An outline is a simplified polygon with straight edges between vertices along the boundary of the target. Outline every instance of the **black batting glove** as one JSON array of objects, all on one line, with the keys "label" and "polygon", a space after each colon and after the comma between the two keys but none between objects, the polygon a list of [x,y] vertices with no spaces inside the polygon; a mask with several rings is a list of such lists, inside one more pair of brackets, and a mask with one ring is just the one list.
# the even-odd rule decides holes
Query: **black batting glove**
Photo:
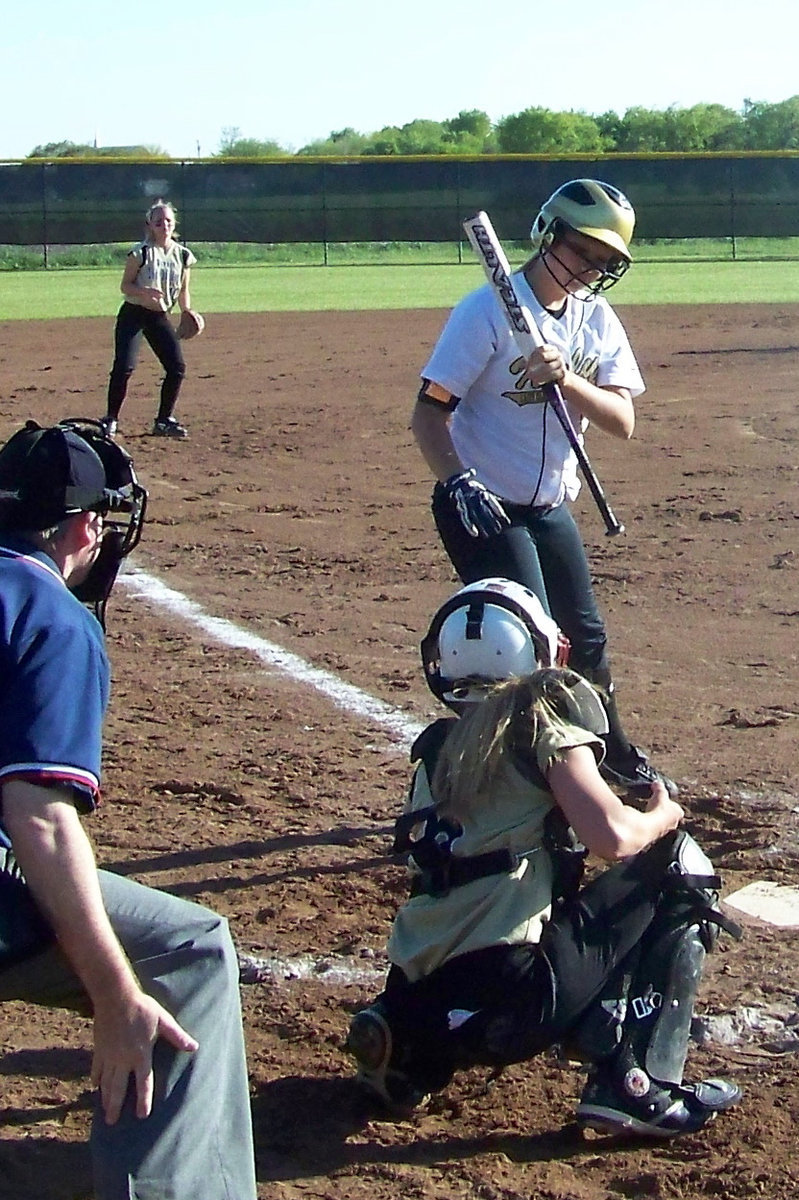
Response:
[{"label": "black batting glove", "polygon": [[499,498],[483,485],[476,477],[475,468],[470,468],[450,477],[443,485],[445,493],[455,509],[460,520],[466,530],[471,536],[488,538],[497,534],[511,524]]}]

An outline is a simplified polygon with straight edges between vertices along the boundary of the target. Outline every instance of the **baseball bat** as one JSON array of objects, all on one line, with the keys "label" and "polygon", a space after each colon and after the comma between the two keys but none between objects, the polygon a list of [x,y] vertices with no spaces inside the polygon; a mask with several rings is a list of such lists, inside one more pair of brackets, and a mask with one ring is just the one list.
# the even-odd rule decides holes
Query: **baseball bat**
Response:
[{"label": "baseball bat", "polygon": [[[543,343],[543,338],[529,310],[518,298],[511,277],[510,267],[501,244],[487,214],[482,211],[462,223],[469,241],[479,257],[489,281],[500,303],[517,347],[526,358]],[[625,529],[612,511],[575,428],[558,385],[550,382],[544,390],[574,452],[587,484],[605,524],[606,534],[610,536],[621,534]]]}]

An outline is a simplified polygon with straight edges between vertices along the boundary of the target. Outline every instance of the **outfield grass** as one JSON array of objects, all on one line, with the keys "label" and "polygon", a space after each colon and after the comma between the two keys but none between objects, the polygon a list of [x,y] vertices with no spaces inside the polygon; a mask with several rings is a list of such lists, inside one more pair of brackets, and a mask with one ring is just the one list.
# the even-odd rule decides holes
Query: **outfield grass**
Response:
[{"label": "outfield grass", "polygon": [[[485,279],[478,264],[459,265],[326,267],[322,266],[196,268],[192,282],[192,298],[196,308],[206,313],[431,308],[446,308]],[[639,262],[611,292],[615,304],[657,304],[799,302],[799,273],[791,262]],[[111,317],[121,304],[119,267],[81,270],[3,272],[0,276],[0,320],[101,316]]]}]

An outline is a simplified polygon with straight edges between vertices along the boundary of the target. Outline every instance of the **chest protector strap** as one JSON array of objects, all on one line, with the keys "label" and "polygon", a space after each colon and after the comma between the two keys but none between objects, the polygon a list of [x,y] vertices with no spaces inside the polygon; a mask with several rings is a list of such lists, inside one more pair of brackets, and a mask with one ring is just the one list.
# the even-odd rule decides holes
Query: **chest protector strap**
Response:
[{"label": "chest protector strap", "polygon": [[[416,873],[411,886],[411,897],[426,894],[437,897],[445,896],[453,887],[463,886],[483,877],[511,872],[518,866],[519,857],[506,849],[502,849],[468,857],[453,856],[452,845],[462,833],[462,827],[456,822],[439,816],[434,805],[404,814],[395,821],[393,853],[408,855],[408,864]],[[421,825],[421,834],[414,835]]]}]

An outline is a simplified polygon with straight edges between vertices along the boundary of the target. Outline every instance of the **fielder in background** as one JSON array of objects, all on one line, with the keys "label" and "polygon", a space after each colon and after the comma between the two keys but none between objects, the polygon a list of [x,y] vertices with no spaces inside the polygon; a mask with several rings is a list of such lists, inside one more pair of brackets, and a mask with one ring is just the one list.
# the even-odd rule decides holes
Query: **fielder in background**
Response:
[{"label": "fielder in background", "polygon": [[570,640],[573,668],[600,688],[610,724],[602,770],[608,780],[623,788],[643,788],[660,779],[674,796],[678,788],[654,768],[626,734],[616,706],[604,625],[594,594],[585,549],[569,505],[580,491],[576,457],[542,387],[557,382],[575,427],[582,432],[590,422],[617,438],[630,439],[635,421],[633,398],[644,391],[643,380],[621,323],[601,294],[623,276],[631,261],[629,246],[634,226],[634,211],[622,192],[605,183],[585,178],[564,184],[544,203],[532,227],[533,256],[512,276],[520,301],[528,307],[546,343],[526,360],[520,356],[498,302],[488,283],[462,300],[453,311],[422,373],[422,382],[411,425],[422,454],[437,479],[433,494],[433,516],[446,552],[464,584],[486,576],[501,576],[520,582],[536,594]]},{"label": "fielder in background", "polygon": [[0,814],[0,998],[68,1008],[93,1018],[92,1082],[98,1089],[91,1138],[95,1200],[128,1200],[132,1196],[254,1200],[256,1192],[248,1085],[241,1020],[237,957],[225,920],[209,910],[99,869],[80,819],[99,804],[101,728],[108,697],[109,671],[101,625],[81,601],[105,606],[123,555],[138,541],[146,494],[137,481],[129,455],[107,438],[97,422],[65,422],[49,429],[30,422],[0,449]]},{"label": "fielder in background", "polygon": [[201,332],[202,320],[191,308],[190,283],[191,268],[197,261],[191,250],[176,240],[176,215],[172,205],[159,199],[147,211],[145,219],[145,238],[128,252],[120,288],[125,299],[118,313],[115,326],[115,355],[108,386],[107,411],[102,423],[110,437],[116,434],[120,412],[127,393],[129,381],[137,363],[142,336],[146,339],[165,372],[161,387],[159,406],[152,430],[152,435],[182,439],[187,437],[187,430],[173,415],[185,375],[185,361],[181,345],[182,338],[168,317],[175,304],[198,323],[195,332]]},{"label": "fielder in background", "polygon": [[[448,1083],[457,1069],[481,1065],[497,1068],[528,1059],[556,1043],[589,1065],[588,1079],[577,1108],[577,1121],[590,1128],[663,1137],[694,1132],[741,1096],[738,1086],[721,1078],[685,1085],[683,1075],[693,1007],[706,953],[715,944],[719,925],[739,934],[717,908],[719,881],[697,842],[679,828],[684,812],[657,780],[643,809],[625,805],[599,774],[607,717],[593,687],[562,664],[564,641],[532,591],[506,580],[486,579],[461,589],[436,615],[421,648],[426,677],[433,693],[460,716],[439,719],[422,733],[411,752],[416,768],[405,812],[395,826],[395,850],[409,853],[411,897],[397,912],[387,947],[391,966],[382,995],[352,1018],[346,1046],[358,1062],[360,1082],[390,1107],[406,1110]],[[584,848],[613,865],[582,886]]]}]

